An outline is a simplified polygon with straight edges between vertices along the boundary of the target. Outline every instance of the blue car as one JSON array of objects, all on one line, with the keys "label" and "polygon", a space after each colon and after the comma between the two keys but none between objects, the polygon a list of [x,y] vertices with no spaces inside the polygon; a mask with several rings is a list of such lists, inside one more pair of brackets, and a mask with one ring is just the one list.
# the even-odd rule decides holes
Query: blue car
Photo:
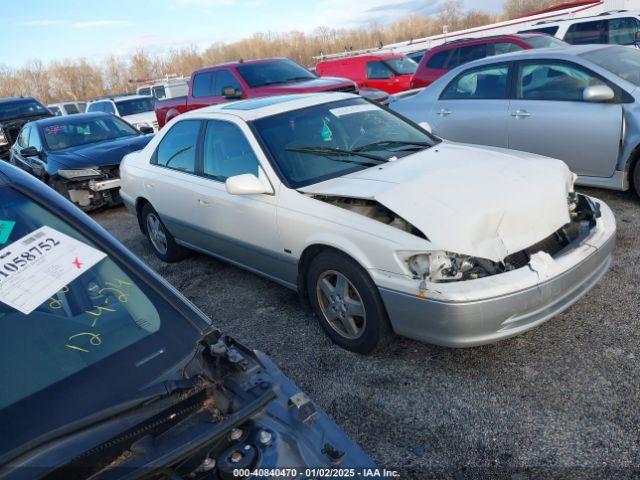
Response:
[{"label": "blue car", "polygon": [[120,193],[119,164],[126,154],[142,149],[152,138],[151,132],[143,130],[139,131],[118,117],[103,113],[90,113],[71,116],[47,118],[30,122],[24,125],[10,151],[10,163],[30,173],[50,186],[84,210],[89,210],[105,206],[121,204]]},{"label": "blue car", "polygon": [[204,314],[80,210],[40,182],[5,162],[0,165],[0,479],[180,479],[301,478],[356,477],[358,469],[376,468],[371,459],[336,426],[331,419],[288,379],[264,354],[249,349],[220,332]]}]

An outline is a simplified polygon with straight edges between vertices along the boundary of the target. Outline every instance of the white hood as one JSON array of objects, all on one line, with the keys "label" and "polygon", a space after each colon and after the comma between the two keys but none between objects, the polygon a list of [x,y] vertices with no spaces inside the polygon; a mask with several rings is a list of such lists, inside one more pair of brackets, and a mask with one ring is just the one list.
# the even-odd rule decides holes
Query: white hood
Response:
[{"label": "white hood", "polygon": [[148,123],[151,127],[156,120],[156,116],[154,111],[145,112],[124,116],[122,118],[131,124]]},{"label": "white hood", "polygon": [[424,233],[435,246],[450,252],[501,261],[507,256],[531,246],[547,237],[570,221],[567,196],[573,188],[574,176],[563,162],[526,153],[443,142],[432,148],[387,164],[323,182],[300,189],[305,193],[373,199],[403,218]]}]

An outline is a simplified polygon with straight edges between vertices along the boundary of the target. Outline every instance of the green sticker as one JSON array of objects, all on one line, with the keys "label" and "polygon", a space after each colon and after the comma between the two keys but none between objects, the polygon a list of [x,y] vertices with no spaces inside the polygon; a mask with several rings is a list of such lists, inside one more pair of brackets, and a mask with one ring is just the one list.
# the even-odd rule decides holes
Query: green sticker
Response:
[{"label": "green sticker", "polygon": [[15,225],[15,221],[8,221],[0,220],[0,244],[2,244],[6,243]]},{"label": "green sticker", "polygon": [[328,142],[332,140],[333,134],[325,120],[323,123],[322,133],[322,137],[323,141]]}]

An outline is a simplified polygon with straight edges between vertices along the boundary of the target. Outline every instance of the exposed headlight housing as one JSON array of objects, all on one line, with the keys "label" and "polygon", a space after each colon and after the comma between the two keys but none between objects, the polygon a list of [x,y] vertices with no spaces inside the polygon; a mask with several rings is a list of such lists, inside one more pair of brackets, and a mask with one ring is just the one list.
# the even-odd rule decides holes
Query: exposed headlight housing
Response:
[{"label": "exposed headlight housing", "polygon": [[7,139],[3,129],[1,127],[0,129],[0,146],[4,146],[9,144],[8,139]]},{"label": "exposed headlight housing", "polygon": [[436,251],[432,252],[422,253],[408,256],[405,256],[407,267],[414,277],[424,282],[428,280],[431,282],[442,282],[462,280],[470,280],[497,273],[495,271],[500,267],[487,260],[479,259],[465,255],[461,255],[443,251]]},{"label": "exposed headlight housing", "polygon": [[96,169],[64,169],[62,170],[58,170],[57,174],[62,177],[69,180],[74,180],[86,178],[100,177],[102,175],[100,171]]},{"label": "exposed headlight housing", "polygon": [[139,130],[143,127],[153,128],[153,126],[148,122],[140,122],[138,123],[133,123],[132,125],[135,129]]}]

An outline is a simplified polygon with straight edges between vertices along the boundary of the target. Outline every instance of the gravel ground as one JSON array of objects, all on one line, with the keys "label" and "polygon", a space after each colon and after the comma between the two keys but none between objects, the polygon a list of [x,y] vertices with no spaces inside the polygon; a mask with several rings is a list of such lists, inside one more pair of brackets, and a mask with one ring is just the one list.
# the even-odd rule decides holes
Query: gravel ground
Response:
[{"label": "gravel ground", "polygon": [[444,349],[395,336],[376,355],[364,357],[337,348],[327,339],[311,314],[301,307],[295,293],[250,273],[205,256],[195,255],[179,264],[165,265],[153,255],[134,218],[123,208],[94,212],[94,218],[199,306],[223,331],[248,345],[265,352],[383,467],[400,470],[402,479],[445,478],[473,478],[501,475],[505,478],[637,478],[640,473],[640,295],[640,202],[633,195],[585,188],[585,192],[603,199],[614,209],[618,223],[617,245],[611,270],[587,296],[563,314],[524,335],[489,346],[463,350]]}]

